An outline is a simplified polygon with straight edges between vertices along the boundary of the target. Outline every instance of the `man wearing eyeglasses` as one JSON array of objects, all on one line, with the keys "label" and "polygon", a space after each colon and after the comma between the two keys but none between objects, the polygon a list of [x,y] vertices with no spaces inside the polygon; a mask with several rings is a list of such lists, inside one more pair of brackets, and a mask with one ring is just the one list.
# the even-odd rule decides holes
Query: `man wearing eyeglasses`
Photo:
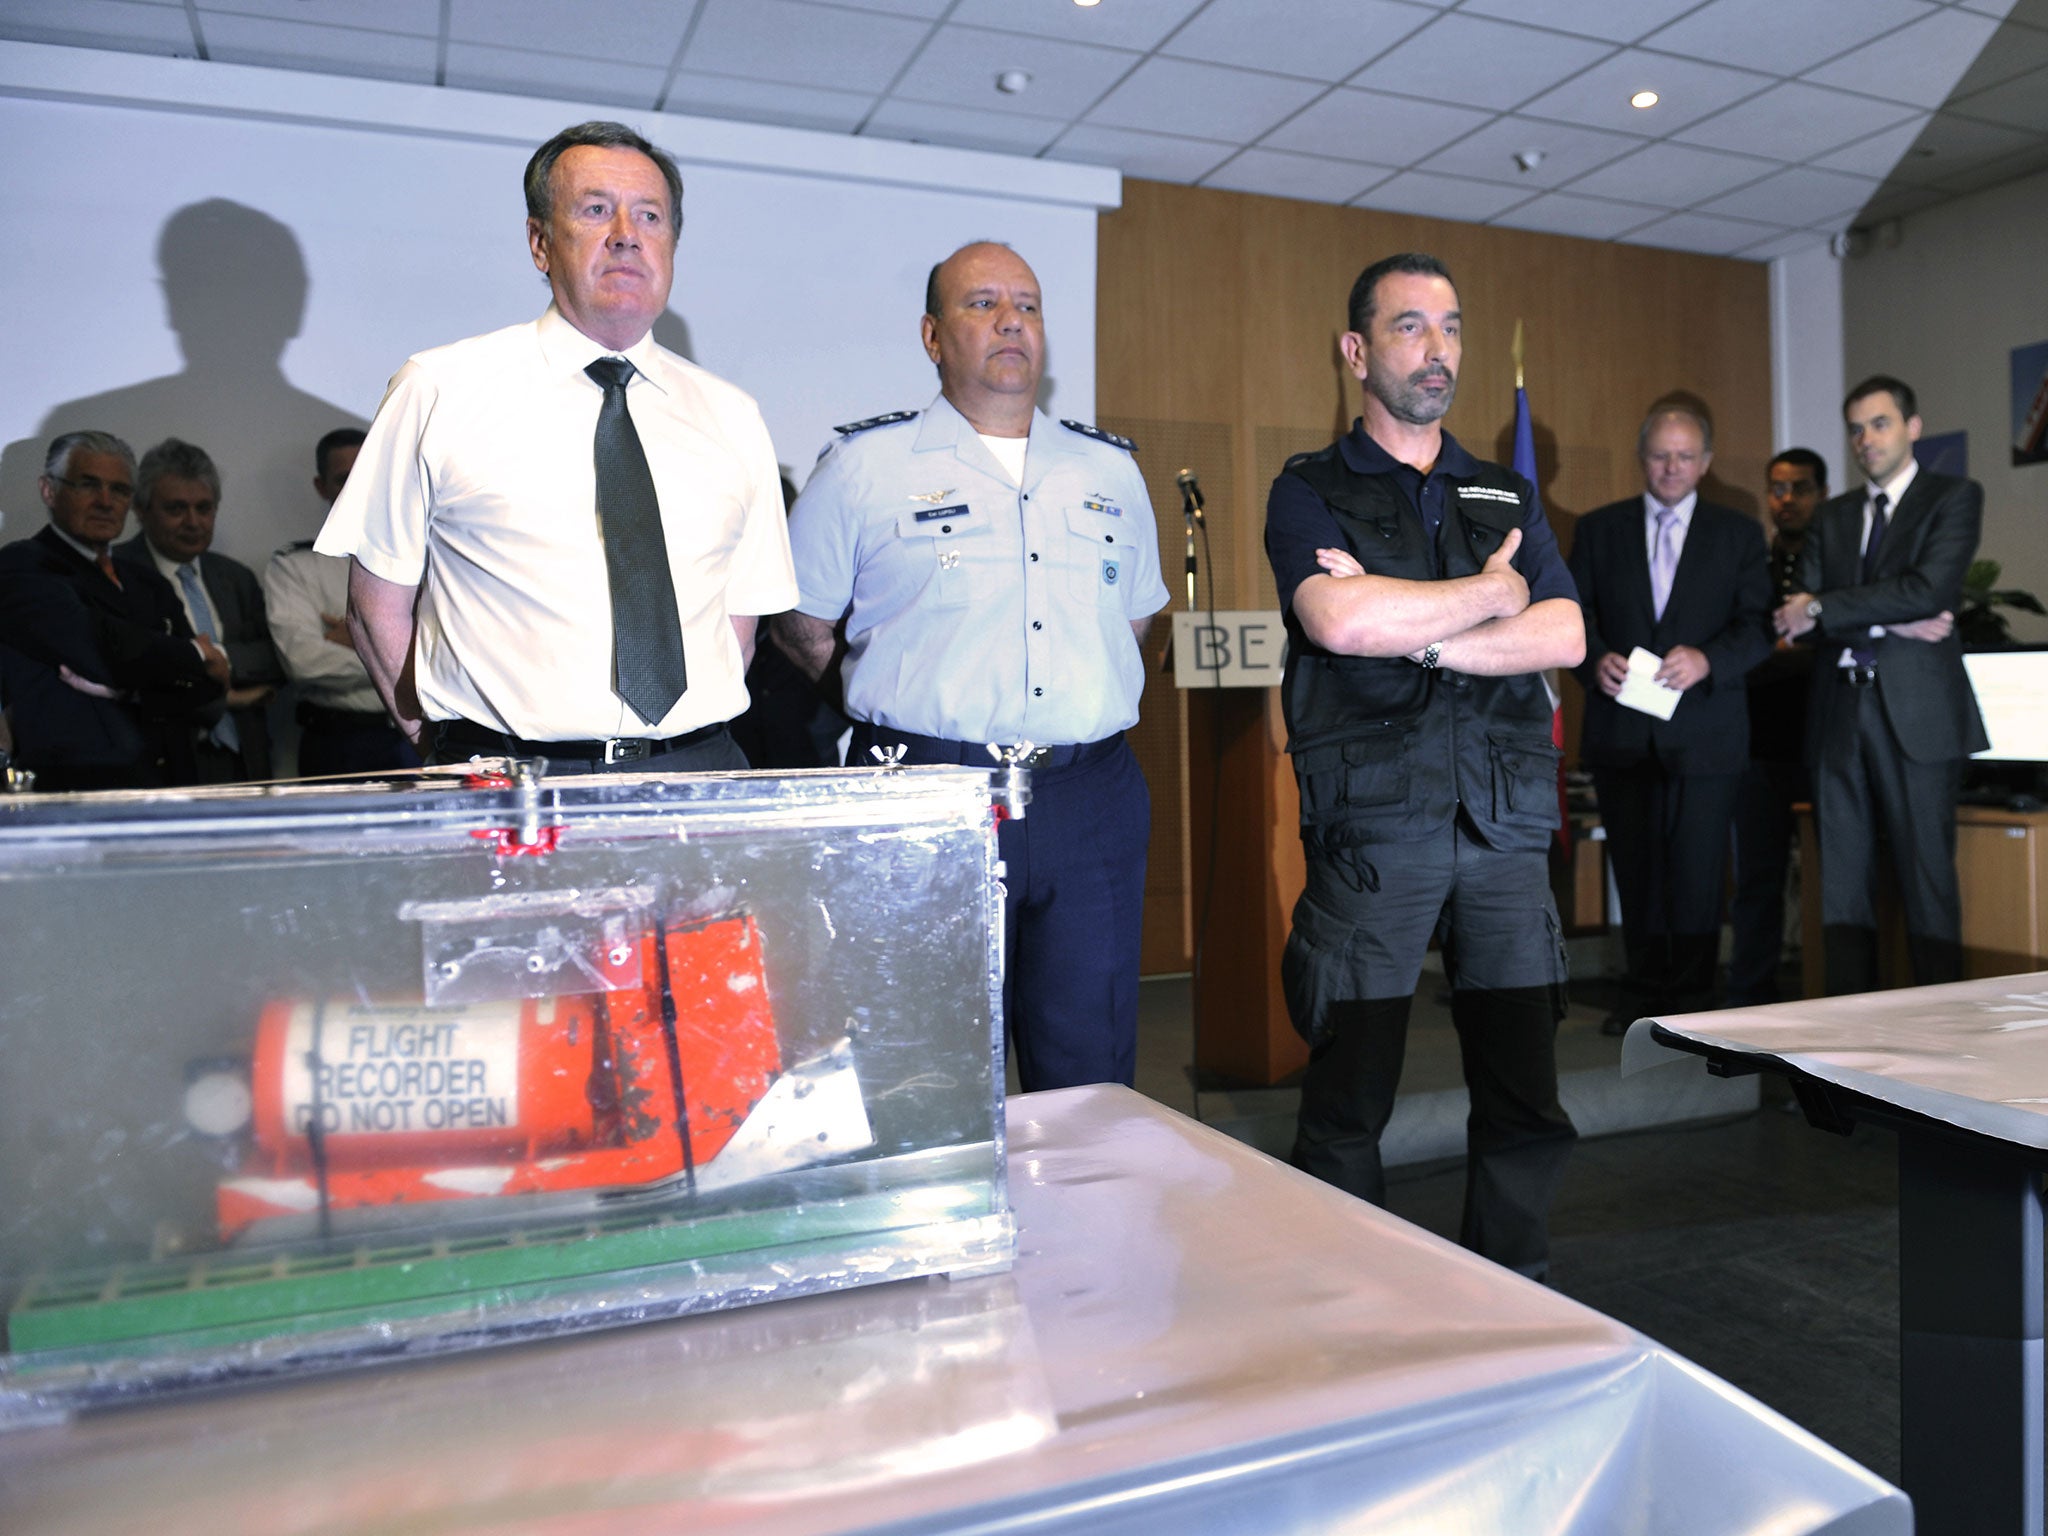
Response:
[{"label": "man wearing eyeglasses", "polygon": [[35,771],[38,789],[67,791],[157,786],[191,781],[191,734],[200,714],[224,695],[231,667],[219,646],[194,634],[172,587],[152,570],[114,564],[109,547],[125,527],[137,467],[131,448],[111,434],[87,431],[62,435],[51,443],[39,487],[51,521],[39,533],[0,548],[0,654],[6,654],[4,691],[16,741],[15,765]]}]

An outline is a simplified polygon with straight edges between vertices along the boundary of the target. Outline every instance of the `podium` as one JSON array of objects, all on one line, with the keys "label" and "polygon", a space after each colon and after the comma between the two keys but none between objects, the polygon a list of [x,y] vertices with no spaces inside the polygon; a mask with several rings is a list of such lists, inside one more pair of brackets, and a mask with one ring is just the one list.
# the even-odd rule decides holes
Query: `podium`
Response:
[{"label": "podium", "polygon": [[1294,905],[1305,879],[1296,784],[1287,754],[1279,691],[1286,630],[1278,611],[1175,613],[1172,672],[1186,704],[1192,896],[1195,956],[1196,1075],[1202,1086],[1261,1087],[1281,1083],[1307,1064],[1307,1048],[1288,1020],[1279,972]]}]

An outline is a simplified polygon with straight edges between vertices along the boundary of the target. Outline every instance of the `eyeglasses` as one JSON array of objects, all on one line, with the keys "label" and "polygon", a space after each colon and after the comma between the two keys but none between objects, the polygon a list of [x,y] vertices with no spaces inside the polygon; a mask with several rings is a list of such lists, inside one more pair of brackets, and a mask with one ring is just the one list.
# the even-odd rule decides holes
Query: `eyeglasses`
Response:
[{"label": "eyeglasses", "polygon": [[76,478],[51,477],[53,482],[81,492],[89,496],[95,496],[104,491],[112,494],[115,498],[125,502],[133,496],[134,486],[125,482],[107,482],[92,476],[81,476]]}]

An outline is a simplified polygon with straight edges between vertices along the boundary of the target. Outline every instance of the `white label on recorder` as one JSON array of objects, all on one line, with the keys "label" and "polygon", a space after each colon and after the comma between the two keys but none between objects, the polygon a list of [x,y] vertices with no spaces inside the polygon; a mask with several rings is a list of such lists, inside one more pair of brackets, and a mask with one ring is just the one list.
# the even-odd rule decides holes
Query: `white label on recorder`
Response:
[{"label": "white label on recorder", "polygon": [[313,1058],[316,1004],[297,1004],[289,1026],[283,1078],[287,1130],[303,1136],[310,1125],[317,1096],[322,1124],[329,1135],[459,1132],[509,1127],[517,1123],[520,1002],[450,1009],[349,1004],[327,1004],[320,1023],[317,1065]]}]

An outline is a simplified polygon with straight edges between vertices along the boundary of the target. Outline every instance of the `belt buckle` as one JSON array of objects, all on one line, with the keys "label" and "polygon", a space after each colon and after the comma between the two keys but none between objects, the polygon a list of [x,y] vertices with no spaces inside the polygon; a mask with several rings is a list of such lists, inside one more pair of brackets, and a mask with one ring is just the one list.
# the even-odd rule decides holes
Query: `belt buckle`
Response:
[{"label": "belt buckle", "polygon": [[1047,745],[1033,747],[1017,759],[1025,767],[1039,767],[1053,755],[1053,748]]},{"label": "belt buckle", "polygon": [[653,743],[643,738],[614,738],[604,742],[603,762],[608,764],[637,762],[651,755]]}]

